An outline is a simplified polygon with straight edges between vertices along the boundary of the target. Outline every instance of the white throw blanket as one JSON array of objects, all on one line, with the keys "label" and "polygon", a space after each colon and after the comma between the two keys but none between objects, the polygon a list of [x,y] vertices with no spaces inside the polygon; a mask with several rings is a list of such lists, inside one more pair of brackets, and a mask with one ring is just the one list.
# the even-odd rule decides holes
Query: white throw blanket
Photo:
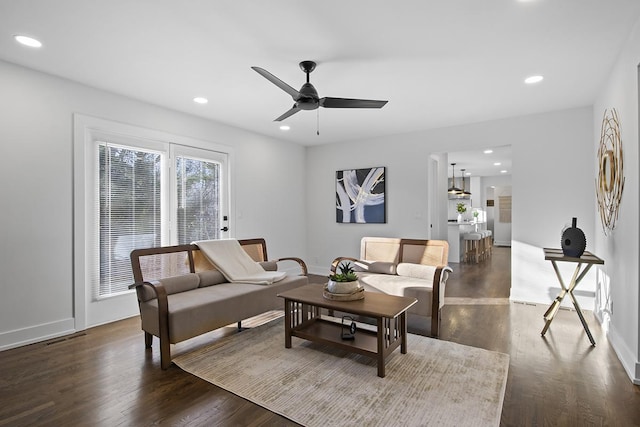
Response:
[{"label": "white throw blanket", "polygon": [[209,260],[225,277],[229,282],[234,283],[238,282],[256,284],[269,284],[281,280],[286,276],[286,272],[270,271],[266,271],[245,252],[237,240],[233,239],[225,239],[223,240],[213,240],[197,241],[193,242]]}]

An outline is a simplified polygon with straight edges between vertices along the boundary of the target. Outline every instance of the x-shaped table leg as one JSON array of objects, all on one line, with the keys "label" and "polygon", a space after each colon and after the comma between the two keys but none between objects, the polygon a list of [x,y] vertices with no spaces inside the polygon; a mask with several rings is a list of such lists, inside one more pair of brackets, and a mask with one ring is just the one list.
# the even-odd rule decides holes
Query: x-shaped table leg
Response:
[{"label": "x-shaped table leg", "polygon": [[589,329],[580,307],[573,293],[574,290],[578,284],[584,277],[591,267],[593,265],[588,263],[581,273],[580,270],[582,263],[578,263],[572,277],[568,287],[566,287],[564,281],[561,276],[559,270],[555,261],[551,261],[555,272],[562,289],[558,295],[544,315],[546,323],[540,335],[544,336],[560,307],[562,301],[567,294],[568,294],[573,304],[590,341],[592,346],[595,346],[595,341]]}]

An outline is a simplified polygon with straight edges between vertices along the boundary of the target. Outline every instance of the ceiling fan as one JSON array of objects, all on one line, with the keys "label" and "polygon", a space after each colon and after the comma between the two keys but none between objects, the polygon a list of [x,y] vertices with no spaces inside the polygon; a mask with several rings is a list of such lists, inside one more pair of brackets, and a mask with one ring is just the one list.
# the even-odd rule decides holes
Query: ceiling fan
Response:
[{"label": "ceiling fan", "polygon": [[302,85],[299,91],[295,89],[269,72],[259,67],[250,67],[271,82],[286,92],[294,99],[294,106],[273,121],[281,121],[302,110],[313,110],[319,107],[330,108],[382,108],[388,101],[358,99],[327,97],[320,98],[316,89],[309,81],[309,75],[315,68],[317,64],[313,61],[303,61],[298,64],[304,73],[306,73],[306,83]]}]

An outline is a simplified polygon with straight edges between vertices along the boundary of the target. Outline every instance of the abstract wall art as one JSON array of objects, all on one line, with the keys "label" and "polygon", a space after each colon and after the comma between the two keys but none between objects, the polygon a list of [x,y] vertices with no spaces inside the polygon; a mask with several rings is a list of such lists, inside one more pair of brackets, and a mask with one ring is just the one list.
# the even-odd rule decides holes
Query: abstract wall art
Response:
[{"label": "abstract wall art", "polygon": [[372,167],[374,168],[354,169],[336,171],[336,223],[359,223],[363,224],[378,223],[386,223],[385,188],[385,167]]}]

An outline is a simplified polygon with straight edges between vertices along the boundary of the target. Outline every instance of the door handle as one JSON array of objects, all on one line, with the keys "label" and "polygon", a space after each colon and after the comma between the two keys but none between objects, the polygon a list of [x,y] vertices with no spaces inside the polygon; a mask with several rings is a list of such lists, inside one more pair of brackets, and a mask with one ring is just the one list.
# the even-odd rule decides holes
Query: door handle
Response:
[{"label": "door handle", "polygon": [[225,232],[229,231],[229,228],[227,226],[223,226],[225,227],[221,228],[221,231]]}]

